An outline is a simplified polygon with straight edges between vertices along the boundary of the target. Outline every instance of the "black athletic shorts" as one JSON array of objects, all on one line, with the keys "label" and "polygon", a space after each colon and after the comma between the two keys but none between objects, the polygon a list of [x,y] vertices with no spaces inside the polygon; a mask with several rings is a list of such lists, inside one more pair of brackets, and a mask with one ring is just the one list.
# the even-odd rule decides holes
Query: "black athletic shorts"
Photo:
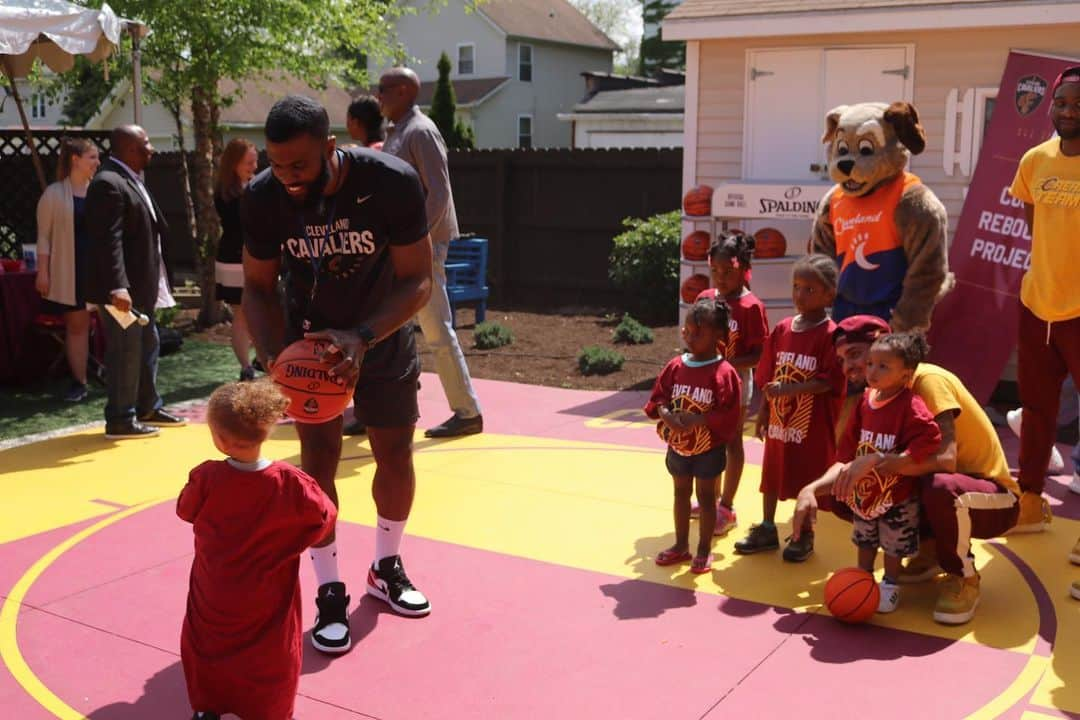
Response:
[{"label": "black athletic shorts", "polygon": [[718,477],[724,470],[726,466],[726,447],[720,446],[701,454],[686,456],[677,453],[669,447],[666,457],[666,466],[670,474],[677,477],[693,477],[701,479],[705,479]]},{"label": "black athletic shorts", "polygon": [[[361,423],[368,427],[383,428],[414,426],[419,418],[418,399],[420,364],[413,335],[413,325],[411,321],[377,344],[366,353],[361,365],[359,378],[354,393],[354,414]],[[285,346],[303,337],[304,331],[295,325],[286,327]]]}]

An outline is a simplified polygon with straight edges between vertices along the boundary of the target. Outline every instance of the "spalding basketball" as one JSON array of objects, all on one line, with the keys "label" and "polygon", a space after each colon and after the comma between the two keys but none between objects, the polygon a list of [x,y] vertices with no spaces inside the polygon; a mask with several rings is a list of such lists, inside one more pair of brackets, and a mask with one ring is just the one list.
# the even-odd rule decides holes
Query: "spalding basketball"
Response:
[{"label": "spalding basketball", "polygon": [[713,192],[713,188],[708,185],[703,184],[695,187],[688,191],[684,197],[683,202],[683,209],[686,215],[691,216],[709,216],[711,213],[711,208]]},{"label": "spalding basketball", "polygon": [[786,238],[780,231],[774,228],[763,228],[754,233],[755,243],[754,257],[759,259],[780,258],[786,256]]},{"label": "spalding basketball", "polygon": [[840,621],[853,624],[867,622],[877,610],[880,599],[879,587],[872,574],[859,568],[850,567],[836,571],[825,584],[825,604],[831,614]]},{"label": "spalding basketball", "polygon": [[327,341],[302,339],[288,346],[277,356],[271,369],[270,376],[290,402],[285,411],[287,416],[300,423],[321,423],[335,418],[342,414],[352,396],[352,388],[347,386],[342,378],[330,375],[329,371],[334,367],[335,362],[323,362],[320,357],[327,347]]},{"label": "spalding basketball", "polygon": [[709,233],[702,231],[695,231],[686,236],[682,243],[682,255],[687,260],[697,262],[703,262],[707,260],[709,252],[711,240]]},{"label": "spalding basketball", "polygon": [[683,302],[687,304],[693,304],[700,293],[708,288],[710,283],[710,278],[706,275],[700,273],[692,275],[682,282],[680,293]]}]

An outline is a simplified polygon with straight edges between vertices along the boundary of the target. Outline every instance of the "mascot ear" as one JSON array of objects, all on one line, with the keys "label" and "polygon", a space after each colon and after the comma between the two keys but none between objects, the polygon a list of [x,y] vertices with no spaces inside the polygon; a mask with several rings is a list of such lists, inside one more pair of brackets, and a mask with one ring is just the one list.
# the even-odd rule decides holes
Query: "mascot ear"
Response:
[{"label": "mascot ear", "polygon": [[920,123],[917,111],[910,103],[897,101],[891,104],[884,113],[884,121],[892,126],[900,142],[914,155],[920,154],[925,149],[926,143],[925,131]]},{"label": "mascot ear", "polygon": [[848,109],[848,105],[841,105],[832,109],[825,117],[825,132],[821,141],[824,144],[831,143],[835,136],[839,124],[839,120],[842,113]]}]

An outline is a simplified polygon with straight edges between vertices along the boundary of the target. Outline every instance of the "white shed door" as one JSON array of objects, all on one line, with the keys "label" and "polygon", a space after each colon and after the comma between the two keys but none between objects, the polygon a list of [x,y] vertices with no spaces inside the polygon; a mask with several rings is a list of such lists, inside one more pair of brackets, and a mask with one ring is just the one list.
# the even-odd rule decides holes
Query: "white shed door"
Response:
[{"label": "white shed door", "polygon": [[749,54],[748,83],[748,109],[744,137],[746,150],[744,178],[758,180],[809,181],[822,179],[822,173],[811,170],[811,165],[824,163],[824,151],[820,140],[823,133],[825,112],[838,105],[870,101],[890,102],[910,98],[913,59],[907,46],[877,48],[828,49],[824,48],[754,51]]},{"label": "white shed door", "polygon": [[749,151],[744,178],[757,180],[793,180],[809,178],[808,167],[818,159],[821,133],[821,101],[822,53],[816,49],[801,50],[759,51],[751,54],[748,75],[749,114],[744,135]]}]

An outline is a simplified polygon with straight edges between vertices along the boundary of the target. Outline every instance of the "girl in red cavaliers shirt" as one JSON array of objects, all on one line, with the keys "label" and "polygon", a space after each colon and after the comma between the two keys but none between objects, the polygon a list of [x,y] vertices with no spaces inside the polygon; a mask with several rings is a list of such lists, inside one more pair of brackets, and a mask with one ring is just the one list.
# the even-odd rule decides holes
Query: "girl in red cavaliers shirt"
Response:
[{"label": "girl in red cavaliers shirt", "polygon": [[[650,418],[658,419],[657,432],[668,445],[666,464],[674,483],[675,544],[657,555],[655,563],[666,566],[691,560],[691,572],[704,574],[712,569],[712,538],[716,521],[716,481],[725,468],[726,448],[740,421],[740,382],[736,371],[717,351],[718,343],[727,337],[729,314],[724,300],[701,299],[688,312],[681,333],[688,351],[670,361],[657,379],[644,411]],[[692,557],[689,548],[690,500],[695,487],[695,477],[697,498],[700,506],[700,531],[697,552]]]},{"label": "girl in red cavaliers shirt", "polygon": [[[766,340],[755,378],[765,397],[756,425],[756,435],[765,442],[760,489],[763,496],[763,521],[752,526],[746,536],[735,543],[735,553],[746,554],[777,549],[780,545],[774,517],[778,500],[793,499],[803,487],[819,477],[833,464],[835,457],[835,423],[845,385],[832,340],[836,326],[826,313],[836,294],[837,270],[835,262],[825,255],[815,254],[800,259],[793,269],[793,303],[799,314],[779,322]],[[808,528],[784,548],[783,559],[792,562],[802,562],[813,553],[813,531]]]},{"label": "girl in red cavaliers shirt", "polygon": [[941,433],[924,401],[909,388],[915,371],[930,349],[921,333],[902,333],[883,336],[871,345],[867,367],[867,389],[855,409],[840,443],[836,463],[820,478],[800,492],[792,530],[796,538],[816,513],[816,494],[831,495],[854,510],[853,542],[858,547],[858,566],[872,574],[879,546],[883,550],[885,574],[881,583],[878,612],[890,613],[898,606],[901,559],[917,554],[919,541],[919,505],[917,497],[917,479],[902,474],[902,467],[889,467],[896,462],[921,463],[939,450]]},{"label": "girl in red cavaliers shirt", "polygon": [[728,338],[720,343],[719,352],[739,373],[742,391],[739,430],[730,439],[727,448],[727,465],[723,475],[722,492],[718,477],[717,493],[720,497],[714,534],[718,536],[725,535],[738,524],[733,502],[740,482],[745,460],[742,432],[742,420],[747,416],[753,392],[752,372],[759,362],[763,345],[768,334],[766,311],[763,302],[747,287],[755,244],[753,236],[733,232],[715,238],[710,247],[709,262],[712,287],[702,292],[697,298],[719,298],[725,301],[730,310]]},{"label": "girl in red cavaliers shirt", "polygon": [[264,460],[259,449],[288,403],[270,380],[228,384],[213,392],[206,417],[215,446],[229,457],[225,460],[204,462],[193,470],[178,499],[177,515],[194,526],[195,548],[186,613],[181,636],[182,663],[195,720],[218,720],[227,712],[248,720],[287,720],[292,717],[302,658],[302,617],[298,573],[300,553],[318,541],[334,526],[336,508],[314,479],[288,463]]}]

